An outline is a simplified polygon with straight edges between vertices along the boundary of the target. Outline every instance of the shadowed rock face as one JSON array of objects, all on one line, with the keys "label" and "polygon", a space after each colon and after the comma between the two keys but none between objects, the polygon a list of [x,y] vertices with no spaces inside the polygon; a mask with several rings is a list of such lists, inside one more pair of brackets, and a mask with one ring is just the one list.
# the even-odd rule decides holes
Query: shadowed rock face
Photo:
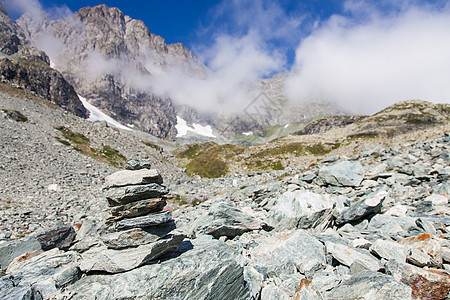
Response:
[{"label": "shadowed rock face", "polygon": [[10,18],[7,14],[2,2],[0,2],[0,51],[7,56],[0,59],[0,80],[36,94],[54,103],[64,109],[84,118],[88,118],[88,113],[79,99],[74,89],[64,78],[60,73],[50,67],[50,61],[47,55],[41,51],[28,45],[20,29]]},{"label": "shadowed rock face", "polygon": [[51,46],[48,51],[55,66],[77,90],[79,94],[85,97],[93,104],[122,123],[134,125],[158,137],[165,137],[175,130],[176,118],[175,110],[170,99],[155,93],[151,86],[154,74],[175,67],[200,78],[205,75],[206,69],[183,44],[166,44],[163,38],[150,32],[143,22],[126,16],[117,8],[109,8],[105,4],[93,7],[84,7],[74,14],[63,19],[51,20],[46,16],[42,22],[37,22],[36,17],[24,15],[17,22],[31,41],[46,51],[48,46],[43,41],[49,37],[61,45],[56,52]]}]

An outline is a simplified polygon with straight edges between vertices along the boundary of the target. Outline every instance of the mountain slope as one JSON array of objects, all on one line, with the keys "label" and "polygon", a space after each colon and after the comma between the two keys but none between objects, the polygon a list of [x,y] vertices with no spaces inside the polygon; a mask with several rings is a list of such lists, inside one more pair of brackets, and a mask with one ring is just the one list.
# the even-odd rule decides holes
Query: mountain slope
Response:
[{"label": "mountain slope", "polygon": [[2,81],[35,93],[40,96],[77,115],[84,118],[88,118],[88,113],[80,101],[74,89],[64,78],[59,72],[51,68],[49,64],[49,58],[45,53],[29,45],[20,29],[9,17],[1,1],[0,2],[0,69],[0,80]]},{"label": "mountain slope", "polygon": [[53,64],[67,79],[84,98],[121,123],[134,125],[156,136],[163,137],[173,134],[176,116],[171,100],[165,96],[156,94],[152,85],[152,79],[160,72],[173,68],[179,68],[193,76],[204,76],[206,69],[183,44],[166,44],[163,38],[150,32],[143,22],[126,16],[117,8],[110,8],[103,4],[95,7],[84,7],[74,14],[62,19],[50,20],[47,16],[37,15],[24,15],[17,22],[31,41],[50,55]]},{"label": "mountain slope", "polygon": [[295,134],[281,138],[269,143],[248,147],[232,145],[220,145],[213,143],[185,145],[176,150],[176,155],[191,174],[207,177],[215,177],[224,175],[228,173],[239,173],[251,171],[270,170],[282,170],[288,167],[313,164],[327,156],[338,155],[350,156],[359,151],[367,144],[380,144],[386,146],[394,146],[403,144],[407,142],[418,141],[436,137],[450,131],[450,104],[435,104],[423,101],[412,100],[397,103],[371,116],[365,117],[330,117],[311,122],[305,129]]}]

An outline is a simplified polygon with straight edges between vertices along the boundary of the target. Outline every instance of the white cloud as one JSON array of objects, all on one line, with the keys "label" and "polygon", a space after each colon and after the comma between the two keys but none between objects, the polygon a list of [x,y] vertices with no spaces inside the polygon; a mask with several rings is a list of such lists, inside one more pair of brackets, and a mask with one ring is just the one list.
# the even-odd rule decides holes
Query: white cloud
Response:
[{"label": "white cloud", "polygon": [[[324,100],[337,102],[347,109],[361,113],[372,113],[400,100],[415,99],[450,103],[450,25],[450,9],[444,8],[438,9],[408,5],[403,1],[397,12],[385,15],[373,8],[361,12],[361,6],[353,6],[353,17],[334,16],[327,21],[301,42],[296,52],[295,70],[286,82],[285,91],[292,101]],[[368,18],[361,23],[360,13]]]}]

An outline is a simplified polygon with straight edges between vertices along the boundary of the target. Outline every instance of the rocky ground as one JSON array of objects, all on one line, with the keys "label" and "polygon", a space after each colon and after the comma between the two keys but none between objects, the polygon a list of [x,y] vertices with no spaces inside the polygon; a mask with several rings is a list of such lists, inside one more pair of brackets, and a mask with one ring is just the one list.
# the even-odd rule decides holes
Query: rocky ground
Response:
[{"label": "rocky ground", "polygon": [[[99,197],[88,202],[99,206],[98,210],[84,210],[79,222],[65,227],[61,224],[19,240],[4,239],[0,246],[4,274],[0,279],[0,299],[42,298],[47,299],[136,299],[447,299],[450,289],[450,244],[449,240],[450,210],[448,205],[450,166],[450,135],[446,134],[424,141],[406,143],[400,146],[386,147],[378,144],[366,144],[358,154],[326,156],[313,165],[276,171],[243,173],[214,179],[195,178],[183,181],[160,168],[164,186],[156,170],[141,170],[113,173],[118,169],[102,168],[93,160],[87,176],[91,178],[82,189],[96,190]],[[31,125],[14,123],[3,115],[3,127],[25,134]],[[80,154],[58,145],[68,157]],[[113,174],[106,179],[105,189],[101,190],[103,176]],[[50,195],[47,186],[46,181],[41,190]],[[94,177],[90,169],[102,175]],[[2,146],[10,151],[14,146]]]}]

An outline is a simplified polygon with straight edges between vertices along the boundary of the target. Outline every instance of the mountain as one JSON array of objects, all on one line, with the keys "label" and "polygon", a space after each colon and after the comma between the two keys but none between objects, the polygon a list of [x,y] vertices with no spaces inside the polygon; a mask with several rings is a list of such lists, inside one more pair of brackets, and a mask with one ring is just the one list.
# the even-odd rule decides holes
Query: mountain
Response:
[{"label": "mountain", "polygon": [[160,73],[176,67],[193,76],[202,77],[208,71],[182,43],[166,44],[163,38],[150,32],[143,22],[126,16],[117,8],[108,7],[104,4],[93,7],[86,7],[67,17],[54,20],[43,14],[25,15],[16,21],[23,30],[27,39],[50,55],[52,65],[60,71],[75,88],[77,92],[92,104],[123,124],[130,124],[159,137],[166,137],[173,133],[176,122],[176,113],[171,99],[154,91],[152,80]]},{"label": "mountain", "polygon": [[444,134],[450,130],[450,104],[434,104],[429,102],[416,100],[410,100],[397,103],[371,116],[331,116],[318,119],[311,122],[302,129],[292,134],[274,140],[270,142],[248,147],[227,144],[221,145],[211,142],[185,145],[176,150],[175,154],[183,163],[190,175],[199,175],[205,177],[217,177],[229,174],[254,171],[275,170],[281,170],[307,164],[315,164],[325,156],[352,155],[358,151],[362,151],[365,144],[371,144],[397,146],[409,142],[431,138]]},{"label": "mountain", "polygon": [[0,57],[0,80],[7,83],[35,93],[80,117],[87,118],[89,113],[84,107],[78,97],[74,89],[64,78],[59,72],[50,67],[48,56],[42,51],[34,47],[29,44],[20,28],[11,20],[6,11],[2,1],[0,1],[0,51],[2,55]]}]

